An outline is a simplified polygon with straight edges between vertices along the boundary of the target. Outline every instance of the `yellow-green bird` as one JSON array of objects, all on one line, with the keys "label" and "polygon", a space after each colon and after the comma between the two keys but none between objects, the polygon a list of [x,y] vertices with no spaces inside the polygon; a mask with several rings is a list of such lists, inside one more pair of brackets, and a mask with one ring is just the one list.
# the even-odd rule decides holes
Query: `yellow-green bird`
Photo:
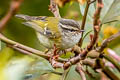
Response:
[{"label": "yellow-green bird", "polygon": [[49,49],[53,48],[54,45],[56,45],[56,47],[62,50],[73,47],[74,45],[78,43],[81,37],[81,32],[84,30],[80,30],[80,26],[78,22],[74,20],[70,19],[58,18],[54,17],[38,16],[30,16],[21,14],[17,14],[19,15],[16,15],[16,17],[26,20],[26,22],[24,22],[24,24],[33,28],[36,32],[37,36],[39,40],[45,47]]}]

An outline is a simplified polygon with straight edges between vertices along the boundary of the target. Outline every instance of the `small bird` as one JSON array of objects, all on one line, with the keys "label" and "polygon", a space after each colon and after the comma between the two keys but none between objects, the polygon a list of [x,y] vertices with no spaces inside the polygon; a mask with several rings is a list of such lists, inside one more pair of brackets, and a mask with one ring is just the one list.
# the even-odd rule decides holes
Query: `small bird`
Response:
[{"label": "small bird", "polygon": [[25,20],[27,22],[22,23],[33,28],[36,32],[38,38],[40,42],[40,43],[44,44],[42,45],[49,49],[51,49],[55,46],[53,45],[56,45],[56,47],[62,50],[67,49],[72,47],[79,42],[79,41],[81,37],[81,32],[84,31],[80,29],[80,26],[78,22],[74,20],[70,19],[58,18],[54,17],[40,16],[30,16],[21,14],[17,14],[16,17],[20,18]]}]

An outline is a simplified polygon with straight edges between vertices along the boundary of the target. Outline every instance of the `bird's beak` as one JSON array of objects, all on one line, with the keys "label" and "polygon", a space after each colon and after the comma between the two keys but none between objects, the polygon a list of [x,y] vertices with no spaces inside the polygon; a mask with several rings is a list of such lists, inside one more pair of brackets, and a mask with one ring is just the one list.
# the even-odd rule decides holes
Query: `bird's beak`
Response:
[{"label": "bird's beak", "polygon": [[85,30],[80,30],[80,32],[85,32]]}]

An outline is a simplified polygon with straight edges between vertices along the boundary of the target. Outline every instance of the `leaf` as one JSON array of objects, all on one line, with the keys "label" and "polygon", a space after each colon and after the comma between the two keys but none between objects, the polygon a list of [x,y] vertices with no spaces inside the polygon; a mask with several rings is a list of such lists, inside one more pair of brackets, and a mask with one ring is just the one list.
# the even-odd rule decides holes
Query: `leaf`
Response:
[{"label": "leaf", "polygon": [[[111,21],[118,20],[118,16],[120,16],[120,8],[119,5],[120,5],[120,0],[111,0],[111,1],[108,1],[108,0],[104,0],[104,3],[106,3],[105,5],[106,5],[105,8],[104,8],[105,10],[104,11],[107,10],[105,8],[107,8],[108,6],[107,6],[108,4],[111,4],[111,6],[109,8],[107,12],[103,18],[102,21],[103,24]],[[111,4],[112,1],[112,4]],[[109,3],[107,4],[107,3]],[[104,14],[104,13],[103,14]]]},{"label": "leaf", "polygon": [[62,75],[61,80],[66,80],[66,78],[71,68],[70,66],[68,69],[64,70],[64,73]]},{"label": "leaf", "polygon": [[90,39],[89,35],[90,31],[92,34],[93,32],[91,32],[92,29],[92,24],[85,23],[87,24],[85,25],[85,27],[86,25],[85,30],[83,38],[84,37],[83,43],[85,44],[82,44],[82,48],[84,48],[89,44],[90,40],[89,37]]},{"label": "leaf", "polygon": [[75,71],[75,66],[72,66],[70,69],[70,70],[67,75],[65,79],[66,80],[81,80],[81,78],[79,74]]},{"label": "leaf", "polygon": [[83,41],[87,35],[93,31],[94,30],[89,30],[91,31],[86,32],[84,36],[83,37]]},{"label": "leaf", "polygon": [[[112,1],[107,0],[103,0],[103,2],[104,6],[102,10],[100,20],[101,18],[102,24],[113,21],[120,19],[117,17],[120,16],[120,9],[119,4],[120,6],[120,0],[110,0]],[[95,10],[95,3],[94,3],[92,4],[91,4],[88,12],[87,21],[91,23],[93,21],[93,17]],[[80,5],[80,9],[83,16],[84,13],[85,7],[85,5],[81,6],[83,5]]]},{"label": "leaf", "polygon": [[21,53],[19,53],[10,48],[6,47],[0,52],[0,80],[22,80],[22,78],[24,75],[25,70],[30,67],[27,65],[32,61],[34,60],[28,56],[24,55],[21,55]]},{"label": "leaf", "polygon": [[32,63],[30,68],[27,70],[24,78],[27,80],[34,80],[35,79],[36,80],[42,75],[50,73],[56,73],[56,72],[49,62],[46,60],[42,58],[41,58],[37,60],[36,60]]},{"label": "leaf", "polygon": [[[88,11],[87,17],[87,21],[91,23],[93,20],[93,15],[95,11],[95,8],[94,4],[91,4]],[[80,7],[81,14],[84,15],[84,11],[85,11],[86,4],[82,5],[79,5]]]},{"label": "leaf", "polygon": [[[75,65],[71,67],[65,79],[66,80],[82,80],[81,77],[75,70],[76,65]],[[86,79],[89,80],[97,80],[98,79],[99,80],[100,78],[99,74],[95,73],[94,71],[90,70],[92,74],[93,72],[95,77],[96,78],[93,78],[89,76],[86,74]]]}]

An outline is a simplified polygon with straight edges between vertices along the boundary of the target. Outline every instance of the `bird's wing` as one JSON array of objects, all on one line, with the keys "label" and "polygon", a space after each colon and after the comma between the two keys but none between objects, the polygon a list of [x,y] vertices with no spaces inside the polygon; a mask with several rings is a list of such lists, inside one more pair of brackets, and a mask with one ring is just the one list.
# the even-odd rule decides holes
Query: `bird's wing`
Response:
[{"label": "bird's wing", "polygon": [[[52,30],[50,26],[53,26],[52,24],[47,21],[50,19],[45,19],[48,17],[44,16],[40,16],[36,17],[37,16],[30,16],[21,14],[17,14],[19,15],[16,15],[16,17],[26,20],[27,21],[22,24],[24,24],[30,27],[31,27],[41,34],[47,36],[47,37],[52,39],[57,38],[61,37],[60,36],[57,32],[53,32],[56,30]],[[58,24],[53,24],[56,25]]]},{"label": "bird's wing", "polygon": [[43,27],[45,28],[40,27],[40,25],[37,25],[37,24],[33,22],[28,21],[23,23],[24,24],[31,27],[41,34],[46,36],[47,37],[52,39],[60,37],[58,35],[58,34],[52,32],[48,27]]}]

